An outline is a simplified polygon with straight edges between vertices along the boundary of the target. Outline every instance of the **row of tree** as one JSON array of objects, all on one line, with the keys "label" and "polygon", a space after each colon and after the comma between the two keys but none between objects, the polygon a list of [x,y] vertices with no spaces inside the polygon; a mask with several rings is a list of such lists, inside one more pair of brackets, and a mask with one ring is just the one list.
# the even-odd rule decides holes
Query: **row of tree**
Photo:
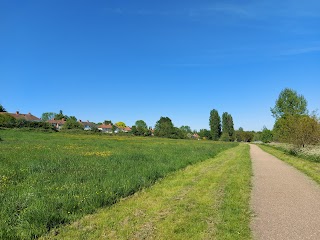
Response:
[{"label": "row of tree", "polygon": [[222,115],[222,125],[221,123],[221,119],[217,110],[213,109],[210,113],[209,123],[210,127],[210,132],[209,139],[211,139],[215,141],[219,140],[226,141],[234,141],[235,139],[235,135],[233,119],[230,113],[224,112]]}]

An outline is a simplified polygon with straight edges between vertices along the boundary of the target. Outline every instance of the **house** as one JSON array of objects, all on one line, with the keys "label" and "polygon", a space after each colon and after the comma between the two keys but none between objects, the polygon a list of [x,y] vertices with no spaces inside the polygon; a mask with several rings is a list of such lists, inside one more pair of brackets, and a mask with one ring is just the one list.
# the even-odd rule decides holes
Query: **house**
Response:
[{"label": "house", "polygon": [[10,113],[4,112],[0,112],[0,114],[8,114],[13,117],[17,120],[21,120],[20,119],[32,122],[40,122],[41,120],[41,119],[35,116],[30,113],[26,114],[22,114],[18,112],[20,111],[16,111],[16,113]]},{"label": "house", "polygon": [[198,139],[199,141],[200,137],[197,133],[196,134],[195,132],[192,136],[193,139]]},{"label": "house", "polygon": [[84,122],[80,120],[79,119],[79,123],[83,125],[84,129],[84,130],[89,131],[87,130],[91,130],[96,126],[95,123],[91,122],[88,121],[88,120],[85,122]]},{"label": "house", "polygon": [[51,124],[56,129],[60,131],[64,124],[65,124],[66,120],[63,118],[60,120],[56,120],[54,119],[46,121]]},{"label": "house", "polygon": [[112,133],[112,125],[111,124],[105,125],[106,124],[102,124],[98,126],[98,130],[99,130],[105,133]]},{"label": "house", "polygon": [[124,132],[126,133],[131,132],[131,128],[129,126],[125,126],[127,127],[123,128],[123,132]]}]

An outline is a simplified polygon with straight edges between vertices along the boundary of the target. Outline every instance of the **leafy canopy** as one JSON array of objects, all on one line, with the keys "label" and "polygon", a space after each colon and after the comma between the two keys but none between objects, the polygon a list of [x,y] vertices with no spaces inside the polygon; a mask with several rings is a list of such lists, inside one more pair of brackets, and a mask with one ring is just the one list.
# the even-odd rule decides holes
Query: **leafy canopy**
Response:
[{"label": "leafy canopy", "polygon": [[271,108],[271,110],[272,116],[278,119],[286,115],[303,115],[307,114],[307,101],[304,97],[303,95],[300,95],[295,91],[289,88],[284,88],[286,89],[282,90],[277,100],[276,101],[274,108]]}]

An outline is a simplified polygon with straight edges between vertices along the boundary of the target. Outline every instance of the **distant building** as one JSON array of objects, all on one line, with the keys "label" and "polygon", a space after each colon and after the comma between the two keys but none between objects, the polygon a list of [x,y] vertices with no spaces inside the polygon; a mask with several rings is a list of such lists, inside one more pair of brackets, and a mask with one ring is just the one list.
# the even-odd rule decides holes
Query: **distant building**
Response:
[{"label": "distant building", "polygon": [[91,122],[88,121],[88,120],[85,122],[84,122],[80,120],[79,119],[79,123],[83,125],[84,129],[84,130],[88,131],[93,129],[96,125],[95,123]]},{"label": "distant building", "polygon": [[10,113],[4,112],[0,112],[0,114],[8,114],[12,116],[13,117],[18,120],[20,119],[33,122],[40,122],[41,120],[41,119],[35,116],[30,113],[26,114],[22,114],[18,112],[20,111],[16,111],[16,113]]},{"label": "distant building", "polygon": [[105,125],[106,124],[102,124],[98,126],[98,130],[99,130],[105,133],[112,133],[112,125],[111,124]]},{"label": "distant building", "polygon": [[51,124],[54,128],[60,131],[65,123],[67,121],[63,118],[60,120],[56,120],[54,119],[46,121]]}]

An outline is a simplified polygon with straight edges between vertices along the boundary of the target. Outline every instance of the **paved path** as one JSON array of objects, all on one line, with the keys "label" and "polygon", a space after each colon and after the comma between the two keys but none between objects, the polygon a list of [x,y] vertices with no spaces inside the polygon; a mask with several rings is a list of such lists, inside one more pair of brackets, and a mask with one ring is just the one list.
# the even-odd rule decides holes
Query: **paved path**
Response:
[{"label": "paved path", "polygon": [[263,151],[255,145],[250,145],[250,151],[253,164],[253,189],[251,199],[251,205],[254,212],[254,216],[251,225],[253,232],[254,239],[276,239],[283,240],[288,239],[292,240],[299,239],[320,239],[320,187],[314,182],[308,178],[301,172]]}]

